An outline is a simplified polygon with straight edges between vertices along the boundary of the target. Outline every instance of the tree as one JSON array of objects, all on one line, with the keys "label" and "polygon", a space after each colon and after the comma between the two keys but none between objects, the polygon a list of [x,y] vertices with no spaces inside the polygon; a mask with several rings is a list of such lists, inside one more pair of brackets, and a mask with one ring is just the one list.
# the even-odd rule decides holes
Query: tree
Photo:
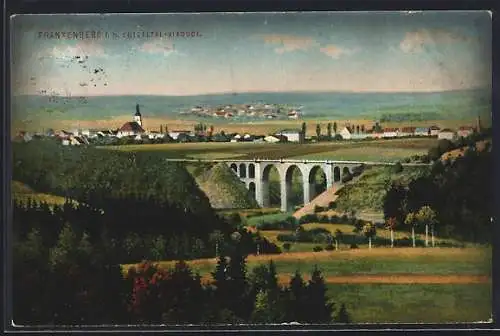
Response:
[{"label": "tree", "polygon": [[305,140],[306,135],[307,127],[305,122],[303,122],[301,128],[302,136]]},{"label": "tree", "polygon": [[402,172],[403,171],[403,167],[401,163],[401,162],[397,161],[393,168],[393,172],[396,174],[398,174]]},{"label": "tree", "polygon": [[394,229],[395,229],[397,225],[397,221],[395,217],[391,217],[386,220],[386,228],[390,230],[391,248],[394,247]]},{"label": "tree", "polygon": [[343,232],[339,229],[338,228],[335,232],[335,238],[336,246],[336,250],[338,250],[340,242],[343,236]]},{"label": "tree", "polygon": [[365,133],[365,126],[363,125],[361,125],[361,132],[364,133]]},{"label": "tree", "polygon": [[408,213],[404,221],[405,224],[410,226],[411,227],[411,231],[412,237],[413,247],[416,247],[415,236],[415,227],[417,224],[415,213],[411,212],[409,213]]},{"label": "tree", "polygon": [[316,127],[316,135],[318,139],[319,140],[321,136],[321,128],[320,124],[317,124]]},{"label": "tree", "polygon": [[209,241],[215,245],[215,256],[218,257],[220,252],[220,245],[224,240],[224,236],[220,230],[215,230],[210,234],[209,239]]},{"label": "tree", "polygon": [[163,134],[163,126],[164,125],[160,124],[160,133]]},{"label": "tree", "polygon": [[402,185],[396,183],[392,183],[387,192],[383,202],[384,218],[386,219],[391,217],[395,217],[399,222],[403,222],[405,218],[406,199],[406,195],[407,191]]},{"label": "tree", "polygon": [[335,322],[340,323],[344,323],[346,324],[351,323],[351,320],[344,303],[342,303],[340,308],[334,319]]},{"label": "tree", "polygon": [[360,127],[358,124],[356,127],[356,133],[359,134],[360,132]]},{"label": "tree", "polygon": [[299,271],[297,269],[294,275],[291,279],[289,285],[289,302],[286,308],[286,316],[288,321],[303,322],[307,322],[307,313],[304,309],[304,307],[307,303],[307,298],[306,285]]},{"label": "tree", "polygon": [[423,206],[423,207],[419,209],[415,216],[419,224],[421,224],[425,225],[425,245],[427,248],[428,244],[428,238],[429,226],[431,227],[432,245],[434,248],[434,226],[437,222],[437,218],[436,213],[431,207],[427,206]]},{"label": "tree", "polygon": [[325,282],[320,270],[315,266],[312,272],[311,277],[308,283],[306,293],[307,291],[307,303],[305,307],[308,317],[307,322],[314,323],[326,323],[330,322],[333,309],[333,304],[329,303],[326,293],[327,290]]},{"label": "tree", "polygon": [[329,123],[327,125],[327,135],[330,140],[332,137],[332,125],[333,124]]},{"label": "tree", "polygon": [[368,238],[369,242],[369,249],[371,249],[372,245],[372,238],[376,236],[376,228],[372,223],[368,222],[363,227],[363,234]]},{"label": "tree", "polygon": [[282,246],[285,251],[288,252],[289,252],[291,248],[291,244],[289,242],[285,242]]},{"label": "tree", "polygon": [[333,125],[333,130],[336,135],[337,132],[337,122],[334,122]]}]

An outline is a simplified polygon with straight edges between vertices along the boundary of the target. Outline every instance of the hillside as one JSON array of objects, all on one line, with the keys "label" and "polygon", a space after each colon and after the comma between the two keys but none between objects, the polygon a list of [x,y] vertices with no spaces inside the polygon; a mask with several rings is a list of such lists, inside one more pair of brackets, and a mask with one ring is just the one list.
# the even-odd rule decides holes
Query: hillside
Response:
[{"label": "hillside", "polygon": [[216,209],[230,209],[257,208],[258,204],[257,203],[245,186],[235,175],[228,166],[223,163],[219,163],[204,173],[197,176],[196,180],[201,190],[205,193],[209,200],[212,207]]},{"label": "hillside", "polygon": [[28,186],[20,182],[16,181],[12,181],[11,187],[12,197],[13,201],[26,202],[30,200],[38,202],[44,202],[50,205],[59,205],[65,203],[65,198],[60,196],[37,192]]},{"label": "hillside", "polygon": [[413,179],[426,174],[427,168],[405,167],[400,173],[394,173],[391,167],[369,167],[356,183],[350,184],[345,186],[337,192],[338,197],[336,201],[337,205],[337,209],[349,211],[353,209],[357,212],[369,211],[382,212],[383,202],[387,188],[393,181],[398,181],[405,185],[409,184]]}]

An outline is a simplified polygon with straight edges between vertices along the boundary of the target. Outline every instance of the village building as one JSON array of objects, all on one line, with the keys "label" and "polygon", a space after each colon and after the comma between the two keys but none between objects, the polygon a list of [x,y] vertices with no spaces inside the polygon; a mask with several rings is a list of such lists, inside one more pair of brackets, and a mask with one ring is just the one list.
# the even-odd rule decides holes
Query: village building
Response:
[{"label": "village building", "polygon": [[286,137],[287,141],[292,142],[303,142],[304,140],[304,135],[302,131],[303,130],[295,129],[286,129],[278,132],[273,135],[278,136],[282,136]]},{"label": "village building", "polygon": [[438,136],[440,132],[441,129],[437,126],[434,125],[429,128],[430,132],[430,135],[433,136]]},{"label": "village building", "polygon": [[339,133],[343,140],[348,140],[352,138],[353,131],[350,126],[345,126]]},{"label": "village building", "polygon": [[398,128],[385,128],[383,131],[383,137],[386,138],[391,138],[398,137],[399,133],[400,133]]},{"label": "village building", "polygon": [[136,136],[145,133],[143,126],[142,116],[139,110],[139,106],[137,103],[136,108],[136,112],[134,115],[133,121],[129,122],[127,122],[119,128],[116,136],[120,138],[122,137],[129,136]]},{"label": "village building", "polygon": [[399,133],[398,134],[399,137],[406,137],[415,135],[416,127],[403,127]]},{"label": "village building", "polygon": [[264,141],[270,143],[277,143],[281,141],[281,138],[277,136],[269,135],[264,138]]},{"label": "village building", "polygon": [[446,139],[451,141],[456,139],[456,134],[453,130],[449,129],[442,129],[438,134],[438,139]]},{"label": "village building", "polygon": [[171,131],[167,134],[174,140],[178,140],[181,135],[185,136],[189,136],[191,135],[191,131],[187,130],[174,130],[172,131]]},{"label": "village building", "polygon": [[426,127],[416,127],[415,130],[414,135],[419,136],[429,136],[430,134],[430,128]]},{"label": "village building", "polygon": [[464,138],[468,137],[473,134],[475,130],[474,127],[470,126],[461,126],[457,132],[457,136],[460,137],[464,137]]}]

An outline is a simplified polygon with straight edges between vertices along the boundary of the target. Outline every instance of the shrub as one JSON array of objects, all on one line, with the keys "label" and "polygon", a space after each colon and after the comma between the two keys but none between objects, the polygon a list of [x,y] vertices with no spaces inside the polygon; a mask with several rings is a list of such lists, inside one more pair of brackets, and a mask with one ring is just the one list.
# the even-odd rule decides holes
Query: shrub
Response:
[{"label": "shrub", "polygon": [[285,251],[288,252],[289,252],[289,251],[291,248],[291,244],[287,242],[285,242],[282,246]]},{"label": "shrub", "polygon": [[303,216],[302,216],[299,221],[299,224],[303,224],[317,221],[318,219],[318,218],[317,214],[307,214]]},{"label": "shrub", "polygon": [[330,221],[329,217],[325,215],[320,215],[322,216],[318,216],[317,221],[320,223],[329,223]]},{"label": "shrub", "polygon": [[329,201],[328,208],[333,210],[336,209],[336,203],[335,201],[331,201],[330,203]]},{"label": "shrub", "polygon": [[340,222],[340,217],[336,215],[332,215],[330,218],[330,223],[335,224],[341,223]]},{"label": "shrub", "polygon": [[334,250],[334,246],[332,244],[328,244],[325,248],[325,250],[329,251]]},{"label": "shrub", "polygon": [[320,246],[314,246],[313,250],[314,252],[318,252],[323,251],[323,248]]},{"label": "shrub", "polygon": [[296,237],[295,234],[278,234],[277,236],[277,240],[281,242],[291,242],[296,241]]},{"label": "shrub", "polygon": [[350,245],[350,249],[357,249],[358,247],[358,245],[354,243]]}]

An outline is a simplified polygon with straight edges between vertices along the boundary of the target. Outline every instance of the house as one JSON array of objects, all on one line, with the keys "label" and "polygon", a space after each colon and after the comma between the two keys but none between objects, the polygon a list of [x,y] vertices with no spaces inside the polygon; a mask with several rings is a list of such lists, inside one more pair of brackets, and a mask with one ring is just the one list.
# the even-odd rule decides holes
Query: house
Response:
[{"label": "house", "polygon": [[389,138],[398,137],[398,136],[400,132],[398,128],[384,128],[383,133],[383,137],[385,138]]},{"label": "house", "polygon": [[345,126],[339,133],[344,140],[348,140],[352,138],[352,134],[354,133],[350,126]]},{"label": "house", "polygon": [[281,141],[281,138],[278,136],[269,135],[264,138],[264,141],[270,143],[277,143]]},{"label": "house", "polygon": [[148,138],[151,139],[160,139],[165,137],[165,135],[166,134],[162,133],[156,131],[152,131],[148,133]]},{"label": "house", "polygon": [[457,132],[457,136],[459,137],[463,137],[465,138],[473,134],[475,130],[474,127],[470,126],[461,126]]},{"label": "house", "polygon": [[33,136],[27,132],[21,131],[15,138],[14,140],[16,141],[27,142],[31,141],[33,138]]},{"label": "house", "polygon": [[416,127],[403,127],[399,133],[398,134],[399,137],[404,137],[411,136],[415,135]]},{"label": "house", "polygon": [[98,136],[98,134],[99,130],[93,129],[86,129],[81,131],[81,135],[83,135],[89,138],[94,138]]},{"label": "house", "polygon": [[293,111],[289,111],[288,114],[287,113],[289,119],[298,119],[299,117],[299,113],[295,110],[291,110]]},{"label": "house", "polygon": [[133,122],[126,122],[122,127],[118,129],[117,136],[118,137],[130,136],[134,136],[145,133],[145,131],[139,123],[135,121],[131,121]]},{"label": "house", "polygon": [[263,136],[255,136],[253,140],[254,143],[262,143],[266,141],[264,139],[266,138]]},{"label": "house", "polygon": [[303,130],[295,129],[286,129],[278,132],[273,135],[278,136],[282,136],[286,137],[287,141],[292,142],[303,142],[304,140],[304,135],[302,131]]},{"label": "house", "polygon": [[439,131],[438,135],[438,139],[442,139],[453,140],[456,138],[456,134],[453,130],[449,129],[443,129]]},{"label": "house", "polygon": [[64,146],[72,145],[73,146],[88,145],[89,143],[88,139],[84,136],[75,136],[73,135],[67,138],[63,138],[61,142]]},{"label": "house", "polygon": [[364,132],[359,132],[361,133],[355,133],[351,134],[351,139],[354,140],[360,140],[368,138],[369,136],[368,134]]},{"label": "house", "polygon": [[185,130],[175,130],[171,131],[167,134],[174,140],[178,140],[178,139],[180,135],[184,135],[189,136],[191,133],[191,131]]},{"label": "house", "polygon": [[440,132],[440,128],[438,126],[432,125],[434,126],[429,127],[431,137],[432,136],[438,136],[439,132]]},{"label": "house", "polygon": [[415,130],[414,134],[417,136],[429,136],[430,134],[430,128],[426,127],[416,127]]},{"label": "house", "polygon": [[250,134],[246,133],[246,135],[245,133],[242,139],[244,141],[252,141],[254,140],[254,136]]},{"label": "house", "polygon": [[372,129],[373,130],[368,131],[367,133],[367,137],[370,138],[379,139],[383,137],[383,132],[376,132],[376,131]]}]

